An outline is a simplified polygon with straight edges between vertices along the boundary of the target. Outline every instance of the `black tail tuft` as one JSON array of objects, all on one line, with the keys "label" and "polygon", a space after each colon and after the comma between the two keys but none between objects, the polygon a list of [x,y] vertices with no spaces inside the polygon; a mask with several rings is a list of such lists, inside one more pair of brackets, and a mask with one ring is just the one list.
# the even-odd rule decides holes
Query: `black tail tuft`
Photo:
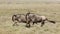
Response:
[{"label": "black tail tuft", "polygon": [[57,22],[53,21],[47,19],[47,21],[48,21],[54,24]]},{"label": "black tail tuft", "polygon": [[54,21],[48,21],[54,24],[57,22]]}]

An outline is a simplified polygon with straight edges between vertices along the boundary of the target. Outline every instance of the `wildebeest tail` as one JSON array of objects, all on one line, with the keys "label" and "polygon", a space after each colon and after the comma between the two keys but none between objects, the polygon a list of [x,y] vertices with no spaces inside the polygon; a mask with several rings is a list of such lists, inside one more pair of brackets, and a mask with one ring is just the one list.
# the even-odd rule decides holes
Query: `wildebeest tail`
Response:
[{"label": "wildebeest tail", "polygon": [[12,18],[13,23],[16,18],[16,15],[13,15]]},{"label": "wildebeest tail", "polygon": [[47,19],[47,21],[48,21],[54,24],[57,22],[53,21]]}]

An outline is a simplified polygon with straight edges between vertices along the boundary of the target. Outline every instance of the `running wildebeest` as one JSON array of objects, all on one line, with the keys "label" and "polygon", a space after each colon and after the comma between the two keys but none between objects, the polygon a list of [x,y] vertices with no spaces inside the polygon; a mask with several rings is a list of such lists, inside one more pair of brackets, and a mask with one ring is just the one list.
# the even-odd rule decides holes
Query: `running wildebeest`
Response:
[{"label": "running wildebeest", "polygon": [[13,26],[15,25],[19,25],[16,23],[22,23],[20,22],[26,23],[27,22],[26,19],[26,14],[16,14],[12,16],[12,21],[14,22]]},{"label": "running wildebeest", "polygon": [[47,17],[38,15],[39,14],[36,14],[28,12],[26,15],[26,20],[27,22],[26,27],[30,27],[30,25],[31,21],[34,25],[35,22],[37,25],[37,22],[41,22],[41,28],[45,23],[45,21],[48,21],[55,24],[55,21],[48,20]]},{"label": "running wildebeest", "polygon": [[15,25],[19,25],[16,23],[24,22],[22,23],[26,23],[26,21],[25,14],[16,14],[12,16],[12,21],[14,22],[13,26]]}]

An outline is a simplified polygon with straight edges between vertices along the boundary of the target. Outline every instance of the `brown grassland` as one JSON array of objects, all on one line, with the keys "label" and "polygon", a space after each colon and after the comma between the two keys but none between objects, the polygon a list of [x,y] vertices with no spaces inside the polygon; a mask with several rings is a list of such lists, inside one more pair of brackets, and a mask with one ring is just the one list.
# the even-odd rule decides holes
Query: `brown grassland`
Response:
[{"label": "brown grassland", "polygon": [[[26,3],[28,4],[0,4],[0,34],[60,34],[60,4],[53,3],[49,4],[41,3],[42,4],[34,3],[30,4]],[[26,28],[25,25],[27,25],[23,23],[19,23],[18,22],[19,26],[12,26],[12,25],[14,22],[13,23],[11,19],[13,14],[25,14],[29,11],[33,13],[43,15],[47,17],[48,19],[56,21],[56,24],[52,24],[52,23],[46,21],[45,25],[43,27],[39,26],[42,25],[40,23],[33,25],[31,25],[31,28]]]}]

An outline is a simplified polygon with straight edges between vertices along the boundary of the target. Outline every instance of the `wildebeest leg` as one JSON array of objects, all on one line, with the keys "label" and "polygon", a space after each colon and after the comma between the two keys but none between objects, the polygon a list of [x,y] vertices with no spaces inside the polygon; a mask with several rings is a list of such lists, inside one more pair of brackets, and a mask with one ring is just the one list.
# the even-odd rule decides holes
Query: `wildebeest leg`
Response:
[{"label": "wildebeest leg", "polygon": [[42,28],[45,23],[45,21],[42,21],[41,26]]},{"label": "wildebeest leg", "polygon": [[18,25],[16,21],[13,25],[13,26],[17,25],[18,27]]},{"label": "wildebeest leg", "polygon": [[36,22],[35,22],[36,24],[38,23]]},{"label": "wildebeest leg", "polygon": [[33,26],[34,24],[36,22],[33,22]]},{"label": "wildebeest leg", "polygon": [[29,21],[26,25],[26,27],[28,27],[29,29],[30,25],[30,23]]},{"label": "wildebeest leg", "polygon": [[35,23],[38,24],[36,23],[38,22],[33,22],[33,26]]}]

